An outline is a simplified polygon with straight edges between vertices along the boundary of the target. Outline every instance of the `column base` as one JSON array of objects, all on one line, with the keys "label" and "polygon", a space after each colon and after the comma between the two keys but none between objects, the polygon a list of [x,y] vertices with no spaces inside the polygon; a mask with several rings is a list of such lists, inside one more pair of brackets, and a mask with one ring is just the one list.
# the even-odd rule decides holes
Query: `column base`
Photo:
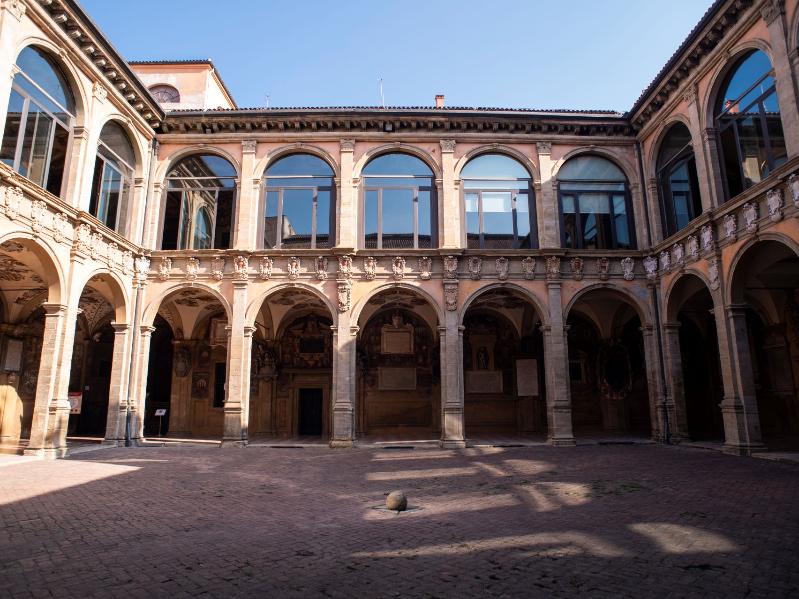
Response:
[{"label": "column base", "polygon": [[68,454],[68,449],[64,447],[62,448],[27,448],[23,451],[23,455],[28,456],[39,457],[43,459],[57,459],[66,457]]},{"label": "column base", "polygon": [[467,447],[467,444],[465,440],[442,439],[440,443],[440,447],[444,449],[463,449]]},{"label": "column base", "polygon": [[750,456],[757,451],[765,451],[766,447],[762,444],[740,445],[727,444],[725,443],[722,448],[722,452],[730,455],[743,456]]},{"label": "column base", "polygon": [[567,447],[576,446],[576,440],[572,437],[562,437],[560,438],[549,438],[548,441],[549,445],[556,447]]},{"label": "column base", "polygon": [[241,439],[223,439],[220,446],[223,448],[231,448],[229,447],[243,448],[247,446],[247,440]]},{"label": "column base", "polygon": [[340,449],[352,448],[356,447],[355,441],[350,439],[331,439],[329,443],[329,448]]}]

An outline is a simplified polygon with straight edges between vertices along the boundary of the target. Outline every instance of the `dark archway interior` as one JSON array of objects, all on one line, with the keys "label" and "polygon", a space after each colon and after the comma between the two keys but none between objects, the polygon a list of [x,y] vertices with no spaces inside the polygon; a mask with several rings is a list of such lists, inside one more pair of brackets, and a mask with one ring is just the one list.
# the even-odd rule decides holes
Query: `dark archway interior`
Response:
[{"label": "dark archway interior", "polygon": [[[167,435],[169,429],[170,404],[172,385],[173,355],[174,335],[168,322],[162,316],[156,316],[153,325],[155,329],[151,334],[147,385],[146,390],[144,430],[145,436]],[[154,415],[160,410],[164,410],[164,416],[159,416]]]},{"label": "dark archway interior", "polygon": [[76,394],[80,396],[79,413],[75,407],[69,417],[68,434],[80,436],[104,437],[106,432],[111,374],[113,357],[114,329],[107,323],[91,332],[84,318],[78,318],[69,387],[70,395]]}]

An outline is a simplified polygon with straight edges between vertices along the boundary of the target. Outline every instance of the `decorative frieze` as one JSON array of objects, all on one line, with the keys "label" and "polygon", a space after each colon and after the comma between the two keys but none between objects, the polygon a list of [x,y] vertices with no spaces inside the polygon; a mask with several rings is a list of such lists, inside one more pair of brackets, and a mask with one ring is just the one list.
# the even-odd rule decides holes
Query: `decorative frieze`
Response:
[{"label": "decorative frieze", "polygon": [[699,241],[696,235],[691,234],[693,235],[689,235],[686,241],[686,247],[687,255],[693,260],[698,259],[699,255]]},{"label": "decorative frieze", "polygon": [[11,220],[16,219],[19,213],[20,207],[23,197],[23,193],[20,187],[14,186],[0,186],[0,206],[7,217]]},{"label": "decorative frieze", "polygon": [[404,279],[406,262],[404,257],[398,256],[392,260],[392,275],[395,281],[398,281]]},{"label": "decorative frieze", "polygon": [[235,258],[234,263],[234,275],[236,280],[248,280],[248,257],[240,255]]},{"label": "decorative frieze", "polygon": [[458,258],[455,256],[449,255],[444,257],[443,261],[444,275],[444,279],[456,279],[457,277]]},{"label": "decorative frieze", "polygon": [[597,273],[600,279],[601,280],[605,281],[609,279],[610,260],[606,257],[601,257],[597,259]]},{"label": "decorative frieze", "polygon": [[200,261],[196,258],[191,257],[187,259],[186,268],[186,280],[193,281],[197,279],[200,265]]},{"label": "decorative frieze", "polygon": [[287,269],[288,279],[293,281],[299,279],[299,274],[301,263],[299,257],[290,257],[287,262]]},{"label": "decorative frieze", "polygon": [[746,233],[752,234],[756,232],[758,228],[758,206],[756,202],[747,202],[743,207],[742,211],[744,219]]},{"label": "decorative frieze", "polygon": [[136,256],[134,263],[134,270],[136,279],[140,282],[144,282],[150,274],[150,260],[145,256]]},{"label": "decorative frieze", "polygon": [[657,275],[657,269],[658,263],[657,259],[653,256],[648,256],[644,258],[643,263],[647,278],[650,280],[654,280]]},{"label": "decorative frieze", "polygon": [[727,213],[724,217],[722,222],[725,234],[726,239],[732,242],[736,241],[737,237],[737,219],[735,213]]},{"label": "decorative frieze", "polygon": [[172,262],[171,258],[165,256],[161,258],[158,266],[157,277],[159,281],[165,281],[169,279],[171,271],[172,266]]},{"label": "decorative frieze", "polygon": [[423,280],[427,280],[431,279],[432,275],[432,262],[431,258],[427,257],[421,257],[418,261],[418,267],[420,272],[419,277]]},{"label": "decorative frieze", "polygon": [[363,263],[363,269],[364,271],[363,276],[364,280],[371,281],[376,278],[376,270],[377,262],[376,257],[365,257]]},{"label": "decorative frieze", "polygon": [[626,257],[621,260],[621,264],[623,276],[624,280],[630,281],[634,280],[634,260],[630,257]]},{"label": "decorative frieze", "polygon": [[573,257],[570,261],[570,266],[572,278],[577,281],[582,280],[583,276],[584,262],[582,258],[577,257]]},{"label": "decorative frieze", "polygon": [[[795,173],[789,177],[788,182],[789,187],[794,205],[797,208],[799,208],[799,174]],[[796,215],[799,216],[799,211]]]},{"label": "decorative frieze", "polygon": [[672,247],[672,257],[674,266],[678,268],[682,266],[684,262],[685,257],[685,253],[684,246],[680,243],[675,243]]},{"label": "decorative frieze", "polygon": [[504,257],[501,257],[495,260],[495,266],[497,273],[498,278],[503,281],[508,279],[509,273],[509,263],[508,259]]},{"label": "decorative frieze", "polygon": [[338,311],[342,313],[349,311],[351,307],[351,293],[352,283],[350,278],[342,279],[337,281],[337,303]]},{"label": "decorative frieze", "polygon": [[338,257],[338,268],[336,278],[339,280],[350,280],[352,277],[352,257],[348,255],[343,255]]},{"label": "decorative frieze", "polygon": [[328,276],[327,271],[328,261],[327,257],[323,256],[318,256],[315,260],[315,265],[316,277],[318,281],[323,281],[327,280]]},{"label": "decorative frieze", "polygon": [[528,256],[523,259],[521,264],[522,268],[522,272],[524,279],[529,280],[533,280],[535,276],[536,260],[533,256]]},{"label": "decorative frieze", "polygon": [[211,264],[211,277],[216,281],[222,280],[223,276],[225,261],[224,257],[217,256],[212,259]]},{"label": "decorative frieze", "polygon": [[473,256],[468,259],[467,266],[470,277],[473,280],[479,280],[481,276],[482,260],[479,256]]},{"label": "decorative frieze", "polygon": [[715,291],[719,289],[720,283],[719,279],[720,275],[719,264],[719,260],[717,256],[712,256],[708,261],[708,275],[711,289]]},{"label": "decorative frieze", "polygon": [[451,139],[440,139],[440,144],[442,152],[446,152],[450,153],[455,151],[456,145],[456,141]]},{"label": "decorative frieze", "polygon": [[671,253],[665,250],[659,254],[660,268],[662,272],[668,272],[671,268]]},{"label": "decorative frieze", "polygon": [[560,265],[561,259],[557,256],[548,256],[546,259],[546,276],[547,280],[555,280],[560,278]]},{"label": "decorative frieze", "polygon": [[703,252],[712,252],[715,248],[715,244],[714,231],[712,225],[706,224],[700,229],[701,248]]},{"label": "decorative frieze", "polygon": [[266,256],[261,258],[259,266],[259,278],[262,280],[268,280],[272,277],[273,261],[271,257]]},{"label": "decorative frieze", "polygon": [[766,202],[769,213],[769,217],[772,222],[776,222],[782,219],[783,215],[783,194],[781,189],[777,188],[773,188],[766,192]]},{"label": "decorative frieze", "polygon": [[456,311],[458,303],[458,293],[459,285],[457,280],[445,280],[443,284],[444,292],[445,306],[448,311]]}]

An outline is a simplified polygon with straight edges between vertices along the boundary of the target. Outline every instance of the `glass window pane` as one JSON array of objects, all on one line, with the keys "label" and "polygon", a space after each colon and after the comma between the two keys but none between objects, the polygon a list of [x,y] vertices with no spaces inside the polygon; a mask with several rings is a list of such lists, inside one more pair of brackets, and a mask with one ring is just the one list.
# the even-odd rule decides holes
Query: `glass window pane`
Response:
[{"label": "glass window pane", "polygon": [[484,248],[512,248],[514,244],[512,201],[512,195],[508,192],[482,192]]},{"label": "glass window pane", "polygon": [[18,92],[12,90],[10,97],[8,108],[7,118],[3,135],[2,144],[0,147],[0,161],[13,168],[21,122],[24,99]]},{"label": "glass window pane", "polygon": [[579,209],[582,214],[591,213],[608,213],[610,212],[608,195],[602,194],[598,194],[584,193],[579,196]]},{"label": "glass window pane", "polygon": [[564,213],[563,220],[563,228],[564,246],[567,248],[578,248],[577,221],[577,217],[575,213],[571,212],[569,213]]},{"label": "glass window pane", "polygon": [[428,177],[432,176],[432,171],[423,161],[416,157],[408,154],[400,153],[392,153],[379,156],[375,158],[367,164],[363,171],[363,175],[409,175],[424,176]]},{"label": "glass window pane", "polygon": [[282,247],[300,248],[299,247],[307,248],[311,247],[313,204],[313,189],[283,189],[283,213],[281,223],[281,231]]},{"label": "glass window pane", "polygon": [[317,202],[316,247],[323,248],[330,247],[330,220],[331,216],[330,211],[330,191],[326,190],[317,190]]},{"label": "glass window pane", "polygon": [[[618,195],[613,197],[613,206],[615,225],[616,248],[630,248],[630,238],[626,208],[626,201],[625,196]],[[607,243],[611,244],[611,239],[607,238]]]},{"label": "glass window pane", "polygon": [[529,203],[528,194],[518,194],[516,198],[516,211],[518,242],[518,247],[527,248],[531,248],[532,246],[530,223]]},{"label": "glass window pane", "polygon": [[418,190],[418,247],[423,248],[432,248],[431,214],[430,191]]},{"label": "glass window pane", "polygon": [[230,247],[233,215],[233,208],[235,200],[235,189],[222,189],[215,192],[215,199],[211,195],[207,209],[209,214],[213,219],[214,215],[213,207],[215,201],[216,207],[215,222],[212,221],[214,229],[213,247],[217,249],[226,249]]},{"label": "glass window pane", "polygon": [[69,131],[57,122],[54,129],[54,136],[51,148],[47,183],[46,187],[49,192],[56,196],[60,195],[69,139]]},{"label": "glass window pane", "polygon": [[333,177],[333,173],[332,169],[325,161],[318,157],[310,154],[293,154],[280,159],[268,167],[266,175],[270,177],[278,176],[282,177],[301,176]]},{"label": "glass window pane", "polygon": [[16,62],[21,71],[31,79],[57,102],[71,113],[74,113],[74,100],[67,84],[59,69],[45,53],[29,45],[21,51]]},{"label": "glass window pane", "polygon": [[464,197],[466,220],[467,248],[479,248],[479,213],[478,209],[479,195],[476,193],[466,193]]},{"label": "glass window pane", "polygon": [[580,194],[578,204],[582,219],[582,226],[583,248],[590,249],[602,249],[610,247],[611,243],[610,229],[611,225],[609,200],[608,196],[601,194]]},{"label": "glass window pane", "polygon": [[414,243],[413,235],[414,231],[413,190],[409,189],[382,189],[382,236],[384,248],[408,248],[413,247]]},{"label": "glass window pane", "polygon": [[30,103],[20,166],[20,173],[39,185],[43,185],[45,172],[47,164],[47,159],[53,118],[40,110],[34,103]]},{"label": "glass window pane", "polygon": [[558,179],[562,181],[574,181],[578,180],[595,181],[626,181],[626,178],[621,170],[617,166],[607,159],[591,155],[586,156],[580,156],[570,159],[563,165],[558,173]]},{"label": "glass window pane", "polygon": [[719,113],[723,110],[732,108],[732,112],[739,112],[735,102],[753,85],[762,77],[771,70],[771,64],[766,54],[761,51],[756,50],[743,59],[733,72],[723,94],[719,97]]},{"label": "glass window pane", "polygon": [[126,132],[118,123],[112,121],[105,124],[100,135],[100,141],[114,154],[111,158],[115,161],[122,160],[127,166],[131,168],[135,166],[135,154],[131,143]]},{"label": "glass window pane", "polygon": [[365,201],[365,220],[364,224],[365,244],[365,248],[377,248],[378,226],[378,190],[367,190]]},{"label": "glass window pane", "polygon": [[122,179],[120,173],[108,164],[105,164],[97,206],[97,212],[95,216],[110,228],[114,228],[116,223],[115,220],[120,193]]},{"label": "glass window pane", "polygon": [[277,225],[278,203],[278,191],[267,191],[266,197],[265,220],[265,227],[264,231],[265,243],[265,247],[269,248],[273,248],[277,247]]},{"label": "glass window pane", "polygon": [[575,213],[575,200],[574,196],[568,195],[564,195],[561,200],[562,204],[562,210],[564,214],[571,213]]},{"label": "glass window pane", "polygon": [[521,163],[514,159],[502,154],[483,154],[469,161],[461,172],[461,179],[477,179],[481,178],[502,179],[529,179],[530,175]]},{"label": "glass window pane", "polygon": [[201,208],[197,213],[194,225],[194,230],[193,249],[207,249],[211,248],[212,239],[211,238],[211,225],[210,218],[205,209]]},{"label": "glass window pane", "polygon": [[744,118],[738,121],[738,127],[741,155],[741,164],[745,179],[745,188],[760,182],[768,173],[768,164],[765,143],[759,117],[754,116]]}]

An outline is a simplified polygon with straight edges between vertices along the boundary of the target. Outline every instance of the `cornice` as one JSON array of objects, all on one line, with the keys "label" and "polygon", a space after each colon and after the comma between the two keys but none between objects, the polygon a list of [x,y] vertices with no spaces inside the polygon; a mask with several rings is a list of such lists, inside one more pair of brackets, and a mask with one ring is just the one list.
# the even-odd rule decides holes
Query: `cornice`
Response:
[{"label": "cornice", "polygon": [[50,19],[94,66],[102,75],[105,84],[118,91],[127,103],[154,129],[158,127],[164,115],[163,111],[125,61],[119,55],[91,20],[73,0],[30,0],[30,4],[37,4]]}]

